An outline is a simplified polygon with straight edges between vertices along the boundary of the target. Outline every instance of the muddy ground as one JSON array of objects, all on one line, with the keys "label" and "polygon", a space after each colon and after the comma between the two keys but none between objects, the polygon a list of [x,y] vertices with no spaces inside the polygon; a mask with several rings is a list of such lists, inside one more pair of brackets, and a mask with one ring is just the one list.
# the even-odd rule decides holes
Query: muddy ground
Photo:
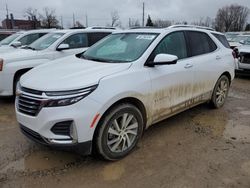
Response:
[{"label": "muddy ground", "polygon": [[222,108],[218,110],[211,110],[207,104],[201,105],[162,122],[154,126],[147,130],[142,140],[135,151],[131,155],[120,161],[111,163],[98,160],[91,157],[82,157],[75,154],[51,150],[45,147],[35,144],[27,139],[20,133],[18,125],[15,119],[14,110],[14,103],[12,99],[0,99],[0,188],[13,187],[84,187],[89,188],[146,187],[195,188],[221,188],[225,187],[246,188],[250,188],[250,77],[236,78],[233,84],[226,105]]}]

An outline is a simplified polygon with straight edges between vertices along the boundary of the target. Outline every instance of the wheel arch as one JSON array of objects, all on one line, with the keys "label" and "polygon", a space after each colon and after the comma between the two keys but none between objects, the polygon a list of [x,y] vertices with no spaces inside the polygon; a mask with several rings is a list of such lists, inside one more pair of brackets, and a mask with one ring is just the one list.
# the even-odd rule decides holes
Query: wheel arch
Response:
[{"label": "wheel arch", "polygon": [[15,85],[18,78],[19,77],[27,72],[33,68],[23,68],[25,69],[21,69],[15,72],[13,82],[13,95],[15,92]]},{"label": "wheel arch", "polygon": [[101,124],[102,123],[104,118],[109,111],[116,106],[123,103],[128,103],[133,105],[137,107],[140,111],[142,113],[143,121],[144,130],[145,130],[147,122],[147,112],[145,106],[142,101],[137,98],[133,97],[128,97],[120,99],[107,108],[107,109],[102,115],[96,126],[93,136],[93,139],[94,141],[98,132],[98,129]]}]

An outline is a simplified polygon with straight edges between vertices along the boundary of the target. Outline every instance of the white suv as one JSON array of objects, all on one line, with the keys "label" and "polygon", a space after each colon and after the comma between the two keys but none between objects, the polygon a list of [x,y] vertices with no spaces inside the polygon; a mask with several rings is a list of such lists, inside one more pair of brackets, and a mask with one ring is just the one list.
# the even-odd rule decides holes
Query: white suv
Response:
[{"label": "white suv", "polygon": [[91,47],[79,57],[72,56],[55,61],[50,64],[37,67],[21,77],[20,83],[17,91],[16,106],[16,115],[22,131],[28,137],[38,142],[46,145],[70,147],[74,146],[82,149],[82,153],[89,154],[94,150],[107,160],[117,160],[125,156],[134,149],[144,130],[153,124],[198,104],[210,101],[213,106],[217,108],[221,107],[225,102],[231,82],[234,77],[234,60],[231,49],[226,48],[213,34],[223,35],[214,31],[189,27],[173,26],[166,29],[134,29],[114,33]]},{"label": "white suv", "polygon": [[104,37],[112,33],[115,30],[105,29],[86,29],[76,30],[56,30],[44,36],[25,48],[26,49],[18,49],[12,52],[1,54],[0,52],[0,96],[11,96],[13,95],[18,81],[21,75],[33,68],[41,64],[46,63],[52,60],[75,54],[80,53],[87,49],[90,46]]}]

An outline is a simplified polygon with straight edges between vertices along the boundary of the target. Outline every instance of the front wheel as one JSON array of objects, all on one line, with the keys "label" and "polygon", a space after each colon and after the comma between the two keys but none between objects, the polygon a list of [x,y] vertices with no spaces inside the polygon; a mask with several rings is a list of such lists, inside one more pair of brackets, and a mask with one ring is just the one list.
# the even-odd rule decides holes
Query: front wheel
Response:
[{"label": "front wheel", "polygon": [[227,76],[223,75],[224,76],[221,76],[219,80],[217,82],[214,89],[212,96],[211,103],[214,108],[219,108],[223,106],[225,102],[228,95],[230,85],[229,80]]},{"label": "front wheel", "polygon": [[114,161],[122,158],[129,154],[135,147],[141,137],[143,130],[143,118],[141,113],[138,108],[131,104],[120,104],[111,110],[104,118],[101,124],[100,124],[98,132],[96,136],[96,147],[97,151],[103,158],[107,160]]}]

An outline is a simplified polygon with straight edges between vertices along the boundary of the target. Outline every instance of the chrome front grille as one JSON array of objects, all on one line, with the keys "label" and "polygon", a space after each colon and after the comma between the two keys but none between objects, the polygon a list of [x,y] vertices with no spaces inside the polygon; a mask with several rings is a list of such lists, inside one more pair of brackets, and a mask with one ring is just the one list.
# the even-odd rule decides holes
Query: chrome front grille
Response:
[{"label": "chrome front grille", "polygon": [[38,98],[24,94],[21,94],[17,99],[18,100],[17,105],[18,111],[24,114],[32,116],[36,116],[40,111],[42,106],[42,100],[37,97]]}]

